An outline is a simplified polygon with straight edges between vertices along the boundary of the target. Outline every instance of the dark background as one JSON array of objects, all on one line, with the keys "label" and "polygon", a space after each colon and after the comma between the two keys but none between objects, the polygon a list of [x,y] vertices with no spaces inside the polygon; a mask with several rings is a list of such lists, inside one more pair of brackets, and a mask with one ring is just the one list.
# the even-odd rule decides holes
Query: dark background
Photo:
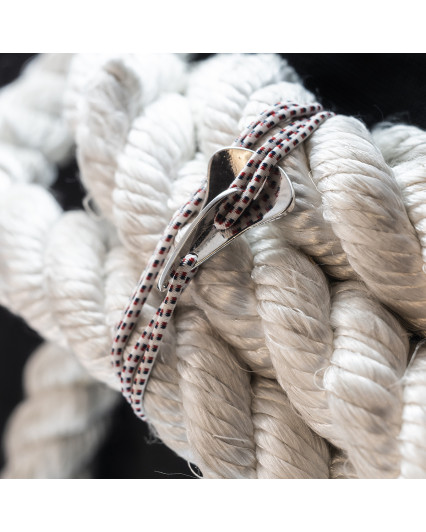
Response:
[{"label": "dark background", "polygon": [[[326,109],[360,118],[370,127],[383,119],[407,123],[426,128],[426,54],[282,54],[296,70],[303,80],[306,87],[315,93]],[[193,476],[187,464],[166,447],[158,443],[147,443],[148,435],[145,424],[136,418],[124,400],[115,412],[111,433],[95,460],[93,473],[96,478],[185,478]],[[13,351],[13,368],[0,374],[0,436],[4,429],[5,422],[16,404],[22,399],[22,370],[27,358],[42,339],[21,320],[0,306],[0,335],[3,353]],[[74,162],[60,170],[60,175],[53,188],[56,197],[65,209],[81,208],[83,192],[77,178],[77,168]],[[23,66],[34,54],[0,54],[0,86],[10,83],[18,75]],[[193,61],[202,61],[211,54],[193,54]],[[0,469],[3,464],[4,456],[0,450]]]}]

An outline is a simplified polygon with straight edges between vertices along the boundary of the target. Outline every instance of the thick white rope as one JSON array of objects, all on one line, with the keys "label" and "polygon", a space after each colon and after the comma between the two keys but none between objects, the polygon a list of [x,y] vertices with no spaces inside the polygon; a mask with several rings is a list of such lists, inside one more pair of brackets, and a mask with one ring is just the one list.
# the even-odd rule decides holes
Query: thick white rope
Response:
[{"label": "thick white rope", "polygon": [[[35,246],[28,246],[28,235],[31,241],[48,243],[47,249],[36,248],[37,260],[31,262],[33,266],[39,265],[39,271],[44,272],[44,281],[37,280],[37,284],[43,292],[35,301],[45,302],[47,294],[50,306],[46,312],[46,326],[40,322],[40,314],[37,308],[30,317],[27,308],[34,294],[29,291],[25,293],[22,306],[31,324],[43,334],[46,334],[47,323],[55,321],[49,313],[53,312],[60,326],[61,332],[66,338],[66,343],[73,346],[85,366],[105,382],[112,381],[113,375],[110,371],[107,346],[109,342],[103,310],[103,285],[104,281],[102,253],[106,253],[106,242],[109,229],[93,221],[84,213],[67,213],[62,215],[55,201],[44,190],[27,188],[16,192],[18,198],[12,203],[18,214],[22,206],[22,202],[28,197],[28,208],[34,195],[38,195],[37,207],[39,211],[35,218],[39,218],[42,212],[53,213],[47,217],[46,224],[39,229],[34,239],[27,233],[32,228],[34,213],[24,209],[28,216],[21,220],[25,240],[26,248]],[[174,407],[165,411],[164,406],[178,393],[167,390],[166,394],[161,386],[162,378],[170,388],[171,380],[169,365],[159,365],[157,372],[159,376],[147,397],[148,411],[152,412],[159,436],[186,457],[190,459],[190,454],[185,448],[185,436]],[[9,267],[7,273],[10,281],[16,273],[15,268]],[[30,269],[27,276],[29,283],[34,281],[34,270]],[[10,259],[10,255],[5,247],[4,256]],[[55,329],[55,338],[60,336],[59,332]],[[8,205],[8,197],[4,197],[5,205]],[[16,250],[16,241],[10,245]],[[3,234],[13,234],[6,229]],[[168,430],[161,429],[165,423]],[[8,224],[6,215],[3,223]],[[170,433],[176,432],[175,439]],[[147,98],[152,99],[148,91]],[[72,272],[71,278],[67,275]]]},{"label": "thick white rope", "polygon": [[77,361],[73,353],[68,350],[51,343],[45,343],[32,354],[25,366],[24,381],[25,398],[14,411],[6,429],[4,440],[6,466],[2,473],[2,478],[74,478],[80,476],[86,469],[90,469],[91,462],[107,434],[110,423],[111,410],[117,403],[118,395],[102,384],[92,379]]},{"label": "thick white rope", "polygon": [[422,269],[423,265],[420,242],[406,212],[401,193],[392,171],[385,162],[380,151],[374,144],[370,134],[360,121],[350,117],[337,116],[327,121],[322,130],[306,143],[310,160],[313,178],[322,195],[324,217],[331,222],[334,233],[338,236],[352,266],[376,297],[407,320],[418,333],[424,334],[426,330],[426,276]]},{"label": "thick white rope", "polygon": [[[291,454],[291,432],[281,432],[273,405],[279,404],[285,419],[295,407],[306,423],[348,453],[332,457],[330,473],[333,477],[360,475],[369,477],[425,476],[425,462],[422,440],[424,421],[422,349],[417,350],[414,362],[406,369],[408,353],[407,334],[399,321],[378,303],[383,301],[419,332],[423,330],[422,304],[424,279],[420,219],[403,187],[404,161],[396,148],[394,171],[388,167],[364,127],[354,119],[333,117],[314,134],[306,150],[297,150],[281,163],[296,186],[296,211],[273,226],[253,230],[247,240],[232,245],[241,252],[226,259],[219,255],[199,271],[189,308],[203,307],[211,326],[204,320],[187,324],[184,311],[176,339],[172,334],[155,368],[146,393],[146,408],[161,438],[188,460],[198,461],[206,476],[267,476],[328,475],[328,449],[302,422],[309,441],[302,457]],[[295,74],[276,56],[217,56],[198,66],[180,86],[187,84],[189,101],[176,94],[161,96],[161,88],[145,103],[140,97],[143,76],[129,59],[99,60],[92,73],[80,68],[80,81],[69,81],[75,93],[68,110],[79,147],[79,159],[87,188],[110,222],[96,223],[85,215],[62,215],[50,198],[45,202],[50,218],[29,232],[26,224],[20,227],[22,246],[13,245],[3,236],[6,286],[16,282],[22,297],[16,308],[54,338],[66,336],[91,372],[107,382],[107,350],[102,358],[102,330],[111,330],[168,216],[205,170],[208,158],[214,150],[230,143],[249,120],[269,104],[307,92],[295,83],[280,83],[283,79],[297,81]],[[232,436],[218,423],[220,411],[231,420],[233,413],[222,383],[232,383],[234,368],[257,373],[250,384],[255,398],[267,393],[269,400],[240,404],[247,421],[235,423]],[[225,363],[208,366],[210,388],[203,389],[201,356],[209,357],[195,339],[209,329],[214,353],[229,352]],[[74,277],[78,288],[75,306],[63,306],[53,272]],[[87,234],[72,245],[66,259],[57,262],[54,242],[82,227]],[[312,257],[332,277],[352,282],[337,284],[330,300],[326,278],[305,254]],[[55,300],[61,328],[52,327],[48,306],[43,306],[46,290]],[[93,282],[85,284],[75,264],[81,249]],[[37,298],[41,312],[31,308],[29,294],[33,286],[42,287]],[[35,267],[26,271],[24,250],[30,243]],[[15,210],[26,195],[22,189],[13,207],[4,200],[4,212]],[[211,286],[220,291],[216,307],[207,301]],[[190,122],[194,119],[201,154],[197,154]],[[216,390],[214,413],[207,417],[212,390]],[[264,377],[276,378],[280,386],[262,386]],[[378,144],[393,166],[392,148]],[[1,234],[15,231],[4,216]],[[49,268],[45,268],[44,241],[49,244]],[[229,265],[224,276],[216,266],[224,261]],[[421,163],[418,147],[411,158]],[[156,152],[164,134],[164,151]],[[151,185],[158,179],[160,195]],[[192,395],[202,400],[202,410]],[[152,129],[157,119],[163,126]],[[242,314],[235,309],[237,297]],[[93,335],[94,350],[88,349]]]},{"label": "thick white rope", "polygon": [[193,163],[196,164],[196,163],[197,162]]},{"label": "thick white rope", "polygon": [[385,123],[383,126],[374,130],[373,135],[374,140],[383,153],[386,161],[392,168],[396,180],[401,190],[410,220],[415,229],[421,245],[423,261],[426,261],[426,212],[425,208],[426,192],[425,178],[426,174],[426,133],[417,127],[402,125],[386,127]]},{"label": "thick white rope", "polygon": [[[104,59],[97,69],[89,73],[89,80],[82,84],[82,93],[79,98],[74,98],[75,109],[70,109],[77,147],[77,155],[82,181],[106,218],[114,219],[118,230],[132,229],[138,222],[132,212],[138,209],[137,198],[144,194],[144,179],[148,179],[148,186],[152,186],[153,181],[160,181],[155,188],[159,194],[170,178],[166,170],[177,171],[176,164],[179,159],[181,147],[186,147],[185,139],[174,140],[180,132],[189,137],[188,142],[191,147],[192,121],[186,109],[178,109],[186,104],[176,95],[168,95],[162,105],[156,105],[155,100],[164,92],[175,93],[183,89],[185,81],[184,65],[180,59],[173,55],[160,54],[157,58],[150,56],[135,56]],[[159,159],[152,157],[152,151],[157,148],[156,135],[169,135],[169,146],[164,146],[163,162],[158,165]],[[135,174],[135,166],[131,160],[136,158],[140,169],[143,164],[148,173],[139,171]],[[181,130],[189,121],[189,131]],[[138,156],[138,149],[142,150],[143,161]],[[157,123],[151,120],[160,112]],[[142,183],[137,182],[141,176]]]},{"label": "thick white rope", "polygon": [[200,309],[182,305],[177,318],[179,370],[181,390],[189,441],[194,448],[196,462],[206,477],[221,478],[328,478],[329,451],[324,442],[308,429],[293,410],[286,396],[276,382],[262,377],[252,377],[247,368],[237,362],[231,349],[211,328]]},{"label": "thick white rope", "polygon": [[[264,327],[274,361],[278,372],[277,377],[306,421],[321,434],[352,452],[350,457],[358,467],[358,474],[365,476],[398,476],[400,469],[399,431],[404,430],[401,419],[403,389],[401,382],[407,361],[408,347],[404,342],[405,332],[384,309],[369,303],[368,294],[355,286],[354,298],[350,298],[352,311],[350,321],[364,324],[362,330],[347,329],[342,338],[350,334],[351,344],[357,348],[352,360],[339,349],[332,357],[333,328],[326,326],[328,290],[325,282],[318,278],[307,285],[306,271],[315,271],[308,261],[302,266],[303,256],[285,245],[285,241],[271,241],[271,248],[266,248],[266,235],[274,230],[269,226],[253,231],[247,236],[256,249],[271,249],[253,273],[255,282],[266,282],[267,292],[256,292],[257,300],[264,298],[268,306],[259,307],[262,318],[268,320],[272,319],[270,329]],[[204,267],[195,282],[203,285],[198,287],[198,294],[207,298],[205,306],[198,297],[197,303],[203,307],[218,330],[227,329],[220,317],[224,313],[227,317],[226,324],[242,323],[241,306],[244,312],[248,300],[244,293],[248,284],[239,276],[244,262],[246,268],[250,260],[241,249],[235,249],[226,256],[227,250]],[[353,403],[354,397],[342,397],[345,379],[354,387],[354,367],[360,374],[359,384],[367,387],[354,392],[360,405],[346,415],[345,406]],[[276,223],[284,239],[296,242],[289,224],[293,214]],[[361,364],[362,340],[376,351],[383,368],[367,358],[374,355],[366,353]],[[331,317],[333,326],[337,328],[344,315],[337,311],[339,298],[335,299],[335,310]],[[286,300],[278,287],[288,287],[289,302],[285,314],[279,311]],[[333,416],[340,416],[345,413],[345,418],[337,417],[336,424],[348,429],[347,434],[333,430]],[[293,178],[291,156],[281,165]],[[385,338],[394,338],[383,345],[372,341],[380,334]],[[214,286],[219,298],[214,303],[207,286]],[[341,360],[352,365],[351,374],[340,368]],[[311,361],[307,354],[307,339],[312,336]],[[251,320],[245,325],[243,337],[247,338],[247,329],[255,329]],[[371,309],[368,321],[361,318],[369,304]],[[286,322],[288,333],[280,333],[280,327]],[[306,226],[305,239],[311,238],[312,232]],[[241,326],[229,327],[235,336]],[[317,355],[320,344],[325,350],[322,357]],[[358,435],[354,440],[354,425],[357,425]],[[296,350],[295,338],[300,344],[300,352]],[[218,274],[223,268],[227,270],[225,276]],[[374,394],[373,382],[380,386]],[[329,366],[331,359],[338,356],[333,365]],[[276,301],[278,307],[271,307],[271,301]],[[318,324],[317,333],[313,327],[316,320]],[[229,265],[237,261],[235,270]],[[401,217],[405,216],[405,209],[401,209]],[[339,379],[333,379],[339,369]],[[270,93],[277,97],[277,89]],[[277,277],[281,271],[286,277]],[[279,95],[280,99],[285,96],[285,92]],[[322,292],[317,290],[323,284]],[[375,413],[380,407],[380,415]]]},{"label": "thick white rope", "polygon": [[36,57],[24,70],[20,77],[14,82],[2,89],[0,101],[0,138],[2,143],[20,148],[32,150],[34,158],[39,158],[41,154],[50,164],[58,164],[70,157],[73,143],[66,120],[63,114],[63,96],[69,64],[72,57],[70,54],[49,54]]},{"label": "thick white rope", "polygon": [[54,320],[45,297],[46,282],[44,276],[46,272],[45,255],[46,237],[52,224],[60,217],[61,209],[41,187],[50,185],[56,176],[56,164],[60,164],[70,157],[72,139],[62,112],[62,98],[70,56],[40,56],[32,61],[18,80],[0,92],[0,175],[2,232],[0,237],[3,255],[8,259],[1,261],[0,301],[16,313],[21,315],[47,338],[54,340],[59,344],[46,344],[36,351],[26,366],[25,399],[15,410],[9,422],[5,437],[6,465],[3,476],[14,478],[56,478],[87,475],[91,460],[106,434],[108,426],[108,414],[118,398],[115,394],[90,378],[73,357]]}]

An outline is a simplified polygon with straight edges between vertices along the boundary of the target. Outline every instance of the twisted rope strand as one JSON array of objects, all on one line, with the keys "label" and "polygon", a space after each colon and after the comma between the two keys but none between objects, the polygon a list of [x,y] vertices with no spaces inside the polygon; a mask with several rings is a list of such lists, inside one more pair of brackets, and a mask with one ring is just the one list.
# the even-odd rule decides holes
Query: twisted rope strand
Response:
[{"label": "twisted rope strand", "polygon": [[[281,160],[279,165],[289,177],[295,192],[295,204],[290,216],[284,216],[276,222],[285,233],[287,241],[310,256],[330,275],[338,279],[352,279],[357,278],[337,237],[333,232],[331,224],[324,219],[321,195],[312,178],[309,160],[306,151],[306,144],[303,143]],[[286,100],[314,102],[314,96],[300,85],[286,82],[280,82],[263,88],[253,93],[242,113],[240,123],[245,124],[253,121],[260,112],[273,102]],[[279,131],[279,126],[271,127],[270,134],[274,137]],[[253,148],[259,147],[259,141]]]},{"label": "twisted rope strand", "polygon": [[2,478],[75,478],[88,466],[102,443],[109,428],[110,412],[117,402],[118,395],[90,377],[78,362],[72,352],[52,343],[44,343],[31,355],[25,367],[24,380],[25,399],[17,406],[8,422],[4,439],[6,459],[6,464],[2,474]]}]

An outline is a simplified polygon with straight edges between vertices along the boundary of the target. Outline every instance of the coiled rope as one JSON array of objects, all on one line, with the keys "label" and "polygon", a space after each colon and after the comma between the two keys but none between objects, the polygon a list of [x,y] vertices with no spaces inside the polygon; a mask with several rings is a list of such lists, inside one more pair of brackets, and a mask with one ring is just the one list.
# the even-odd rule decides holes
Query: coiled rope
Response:
[{"label": "coiled rope", "polygon": [[[335,115],[277,164],[288,174],[295,190],[295,207],[291,214],[263,227],[254,228],[203,265],[181,297],[175,316],[167,328],[144,397],[145,416],[153,431],[179,455],[197,464],[205,477],[223,478],[294,477],[426,477],[424,345],[415,346],[424,332],[425,281],[422,209],[424,133],[415,128],[383,127],[370,134],[359,120]],[[76,56],[69,69],[54,57],[55,69],[68,79],[64,107],[61,98],[63,84],[33,81],[55,92],[60,125],[67,115],[76,146],[82,180],[103,220],[95,220],[85,213],[62,213],[52,195],[40,185],[22,183],[22,179],[46,185],[54,178],[53,164],[69,153],[73,141],[69,133],[50,134],[47,120],[40,136],[26,135],[30,130],[17,110],[18,95],[44,94],[31,89],[35,65],[21,78],[26,90],[11,87],[2,109],[5,141],[0,221],[1,300],[45,337],[70,348],[91,375],[118,390],[116,368],[111,367],[109,350],[120,315],[143,264],[147,263],[170,216],[205,178],[207,162],[214,151],[228,145],[265,109],[279,101],[315,102],[285,61],[274,55],[230,55],[214,57],[190,69],[178,56],[163,56],[154,62],[143,56]],[[154,292],[141,313],[140,323],[148,323],[161,303]],[[123,353],[124,361],[144,329],[139,323],[135,325]],[[274,124],[267,133],[275,137],[282,127]],[[25,154],[19,167],[13,153]]]}]

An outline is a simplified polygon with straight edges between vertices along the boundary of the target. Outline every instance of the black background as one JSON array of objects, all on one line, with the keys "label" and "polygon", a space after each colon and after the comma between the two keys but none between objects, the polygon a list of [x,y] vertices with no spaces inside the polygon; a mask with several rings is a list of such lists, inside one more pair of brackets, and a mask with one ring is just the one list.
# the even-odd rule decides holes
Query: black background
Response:
[{"label": "black background", "polygon": [[[326,109],[360,118],[370,127],[376,123],[385,120],[404,122],[426,128],[426,54],[282,54],[296,70],[309,90],[315,93]],[[93,464],[93,473],[96,478],[186,478],[193,476],[186,463],[161,443],[147,443],[148,435],[145,424],[137,419],[123,400],[113,414],[112,430],[109,437],[102,447]],[[5,422],[16,404],[22,399],[22,370],[26,359],[41,341],[40,337],[21,320],[0,306],[0,337],[2,341],[2,357],[8,356],[11,366],[0,374],[0,435],[4,429]],[[53,188],[55,196],[65,209],[81,208],[83,192],[78,180],[78,171],[74,162],[60,170],[60,175]],[[18,75],[23,66],[34,54],[0,54],[0,86],[10,83]],[[193,61],[200,61],[212,54],[193,54]],[[5,458],[0,451],[0,468]]]}]

